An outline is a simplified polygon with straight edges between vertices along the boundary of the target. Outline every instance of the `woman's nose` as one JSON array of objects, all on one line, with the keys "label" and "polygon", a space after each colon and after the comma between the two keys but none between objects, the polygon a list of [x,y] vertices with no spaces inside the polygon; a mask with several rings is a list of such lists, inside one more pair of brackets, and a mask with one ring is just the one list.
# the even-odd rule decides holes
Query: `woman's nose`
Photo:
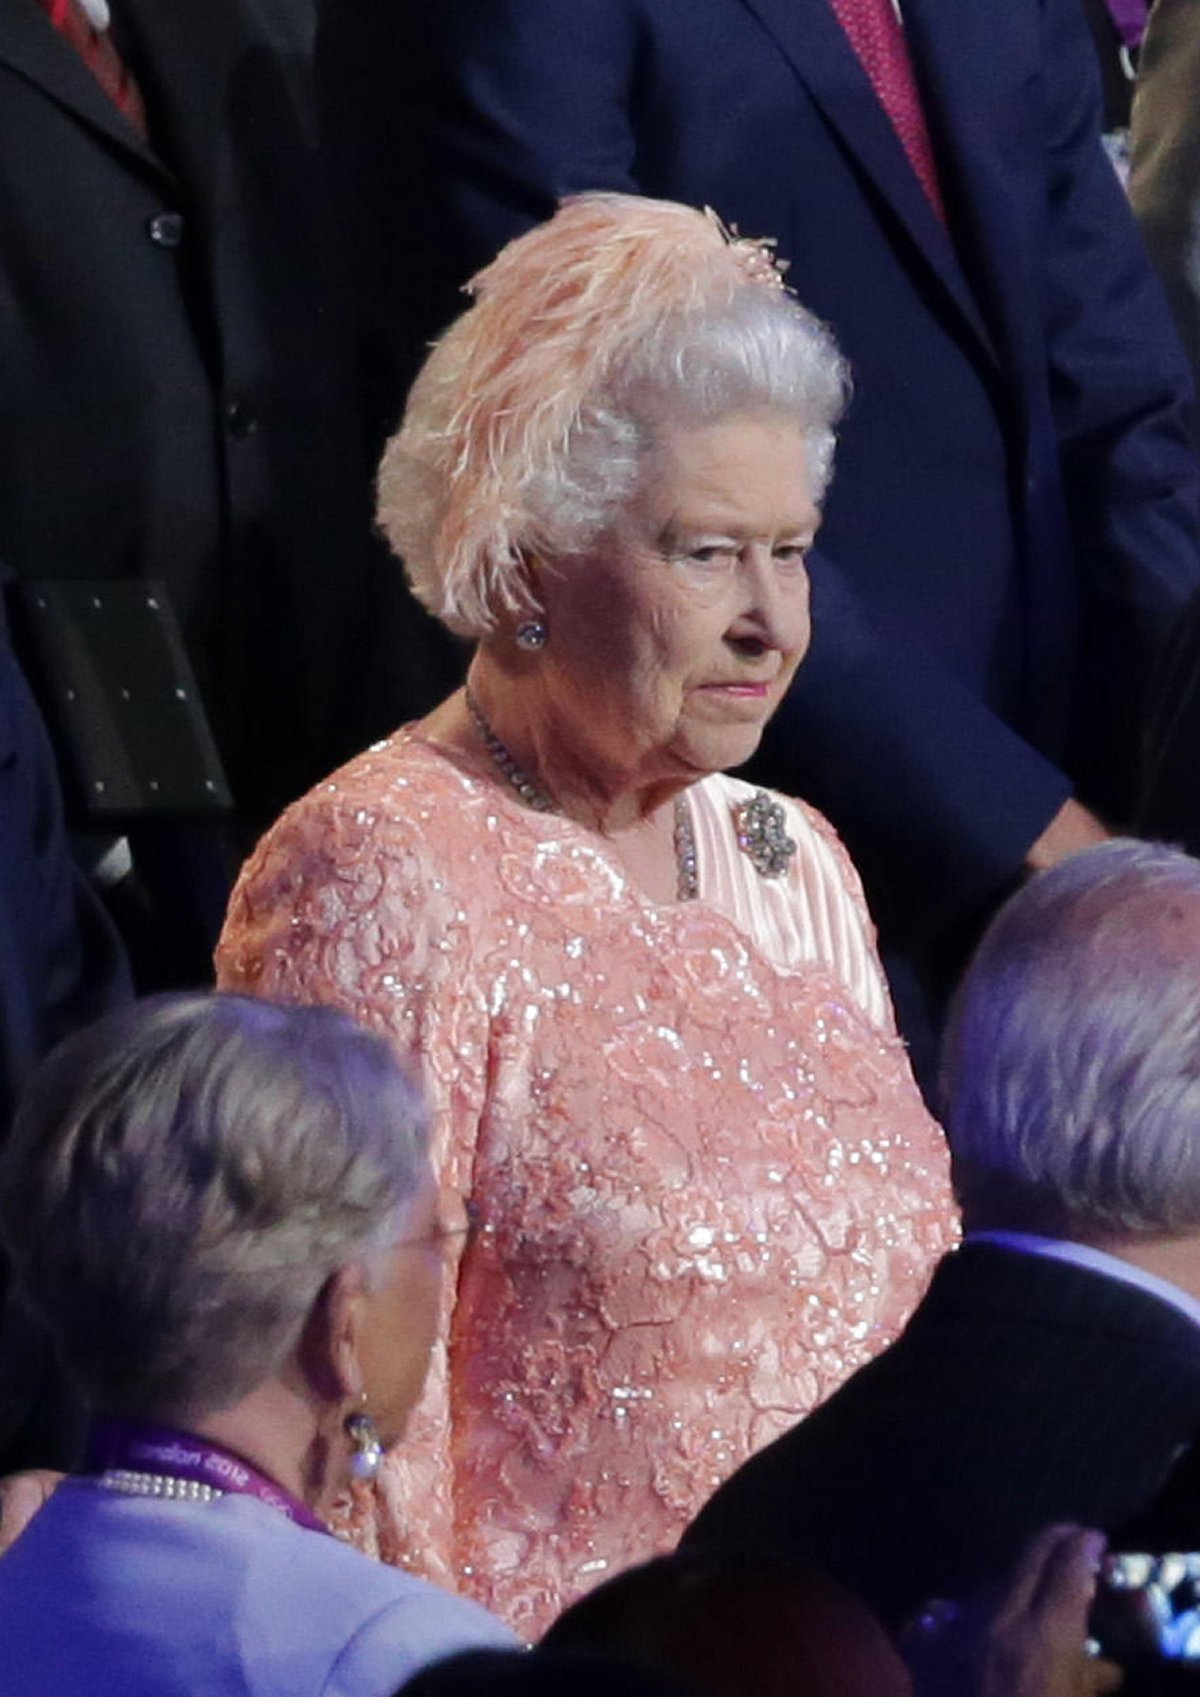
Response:
[{"label": "woman's nose", "polygon": [[796,647],[807,630],[809,592],[807,571],[792,561],[782,565],[767,551],[764,556],[753,557],[745,562],[743,573],[743,601],[737,616],[730,625],[729,638],[740,645],[785,651]]}]

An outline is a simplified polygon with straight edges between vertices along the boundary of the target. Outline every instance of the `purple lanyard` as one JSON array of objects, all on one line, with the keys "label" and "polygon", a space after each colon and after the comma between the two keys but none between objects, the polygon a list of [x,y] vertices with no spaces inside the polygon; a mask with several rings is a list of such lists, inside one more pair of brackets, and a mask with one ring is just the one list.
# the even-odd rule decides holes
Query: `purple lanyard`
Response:
[{"label": "purple lanyard", "polygon": [[1147,0],[1107,0],[1109,13],[1125,47],[1131,50],[1139,45],[1145,32],[1148,9]]},{"label": "purple lanyard", "polygon": [[207,1439],[169,1427],[115,1419],[96,1419],[91,1428],[88,1460],[93,1471],[124,1470],[160,1475],[201,1483],[227,1493],[248,1495],[270,1506],[294,1522],[311,1530],[327,1533],[329,1528],[303,1503],[237,1455]]}]

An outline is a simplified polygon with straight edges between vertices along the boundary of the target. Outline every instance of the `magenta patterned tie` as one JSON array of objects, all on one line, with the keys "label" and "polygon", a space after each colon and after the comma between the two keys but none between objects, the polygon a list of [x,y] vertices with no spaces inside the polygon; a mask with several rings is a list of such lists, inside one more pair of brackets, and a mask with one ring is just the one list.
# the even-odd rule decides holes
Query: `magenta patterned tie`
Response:
[{"label": "magenta patterned tie", "polygon": [[831,7],[849,40],[897,134],[914,171],[934,211],[944,224],[946,216],[932,147],[902,27],[893,0],[830,0]]}]

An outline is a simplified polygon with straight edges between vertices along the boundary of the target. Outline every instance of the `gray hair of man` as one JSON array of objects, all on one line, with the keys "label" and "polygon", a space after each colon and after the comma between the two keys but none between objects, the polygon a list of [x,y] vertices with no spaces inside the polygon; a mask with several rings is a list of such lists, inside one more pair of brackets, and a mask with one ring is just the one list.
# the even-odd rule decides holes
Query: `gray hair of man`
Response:
[{"label": "gray hair of man", "polygon": [[1035,878],[1001,909],[980,944],[956,998],[943,1053],[944,1122],[951,1147],[954,1182],[968,1230],[1000,1227],[1099,1243],[1187,1235],[1200,1230],[1200,862],[1168,846],[1118,839],[1079,854]]},{"label": "gray hair of man", "polygon": [[190,993],[154,997],[114,1013],[59,1045],[34,1074],[0,1165],[0,1230],[27,1303],[48,1324],[66,1368],[97,1410],[120,1414],[208,1413],[232,1406],[285,1363],[326,1280],[342,1265],[360,1265],[372,1281],[426,1170],[427,1124],[422,1099],[384,1042],[332,1008],[279,1006],[235,995]]}]

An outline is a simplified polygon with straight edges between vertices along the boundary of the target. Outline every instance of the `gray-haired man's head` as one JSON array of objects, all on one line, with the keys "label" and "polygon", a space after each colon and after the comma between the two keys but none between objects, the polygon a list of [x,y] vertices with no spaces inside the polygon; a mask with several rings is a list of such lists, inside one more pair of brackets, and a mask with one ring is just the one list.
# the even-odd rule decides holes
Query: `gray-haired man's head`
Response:
[{"label": "gray-haired man's head", "polygon": [[943,1058],[944,1119],[953,1154],[955,1183],[968,1229],[1006,1227],[1095,1242],[1200,1234],[1200,862],[1166,846],[1117,840],[1071,858],[1033,880],[1001,909],[976,953],[956,1000]]}]

